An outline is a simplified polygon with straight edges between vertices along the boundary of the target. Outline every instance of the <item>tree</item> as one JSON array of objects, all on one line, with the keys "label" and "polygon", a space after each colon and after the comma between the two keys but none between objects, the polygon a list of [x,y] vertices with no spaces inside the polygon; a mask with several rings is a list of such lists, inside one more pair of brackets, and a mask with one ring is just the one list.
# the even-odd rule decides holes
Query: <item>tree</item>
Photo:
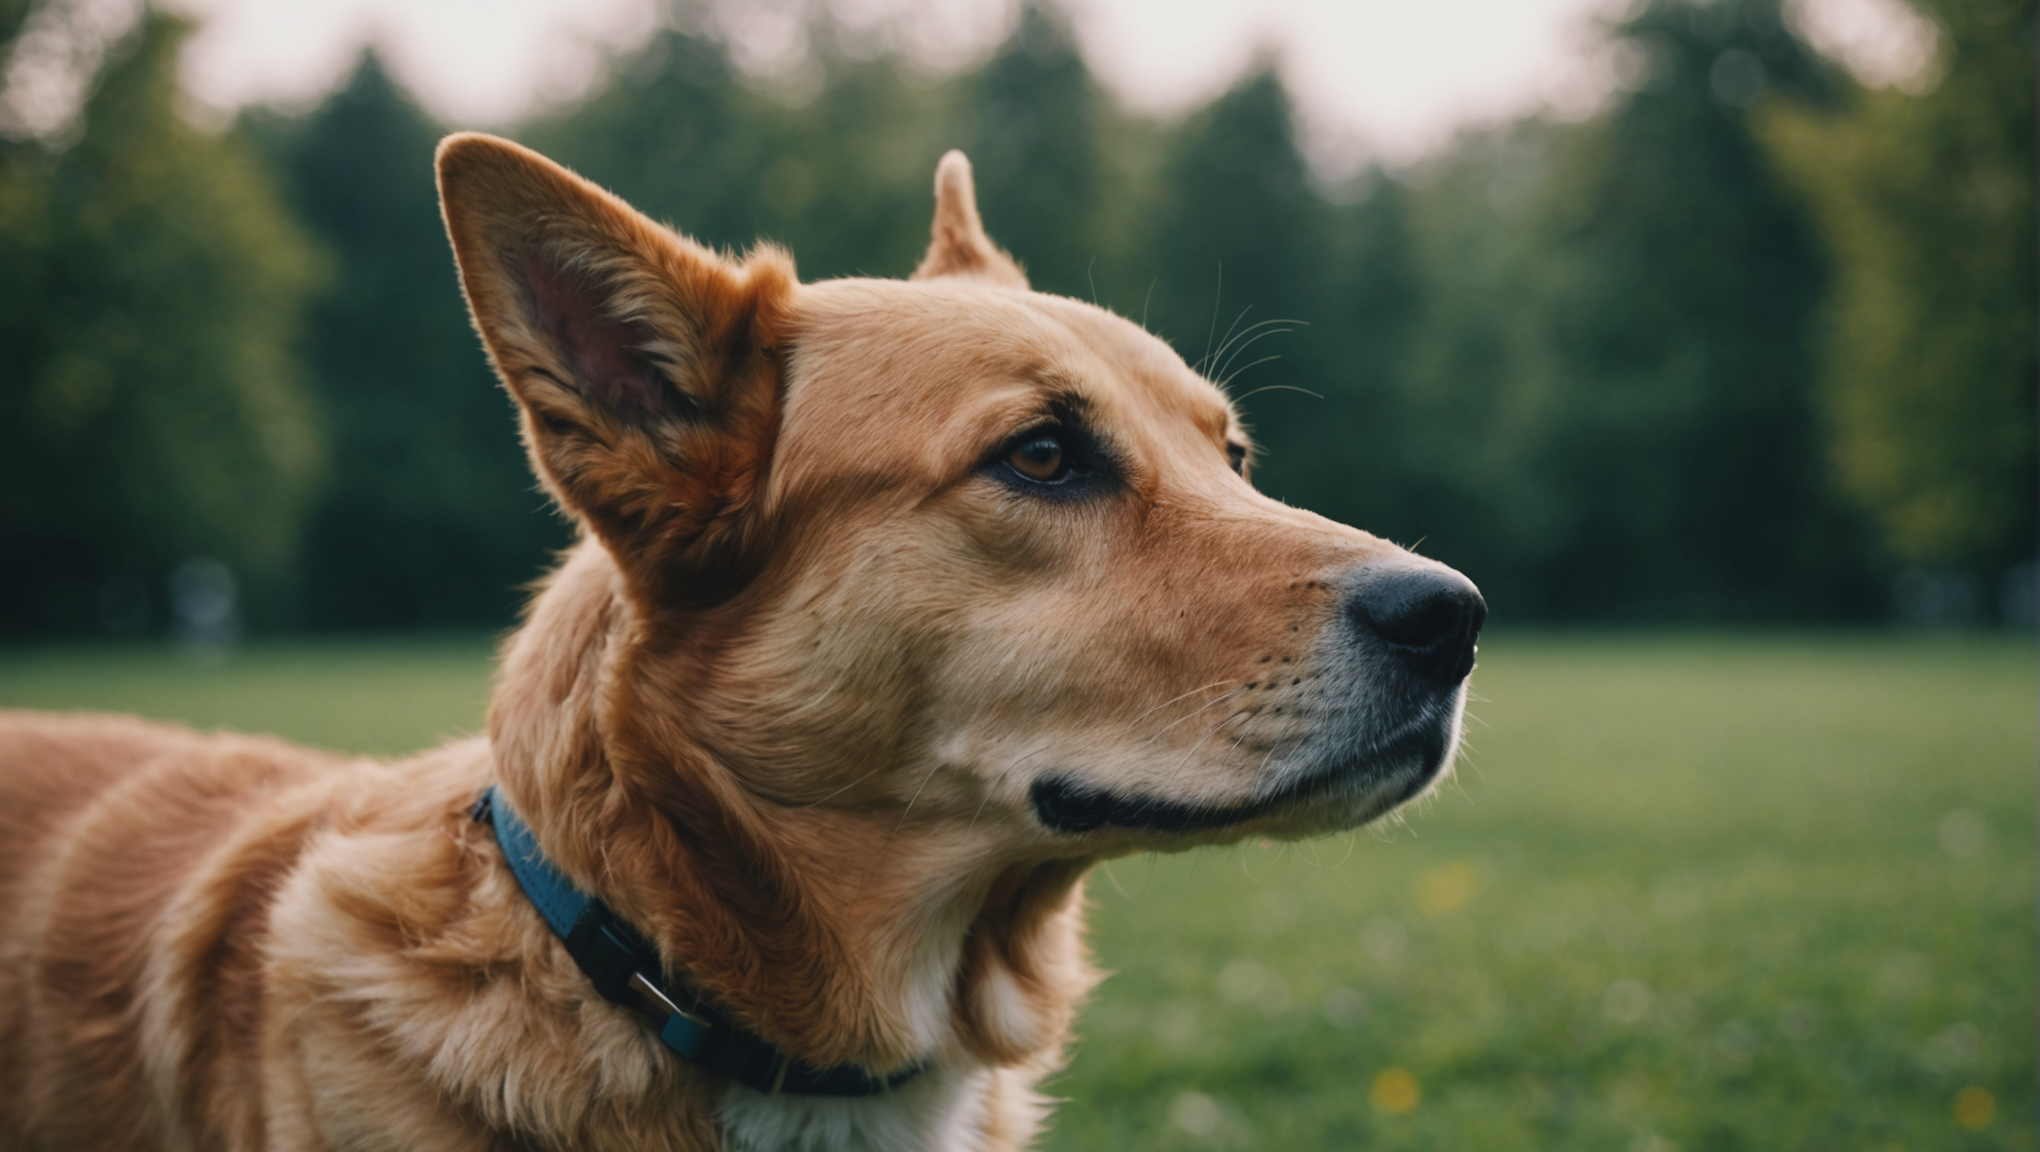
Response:
[{"label": "tree", "polygon": [[995,240],[1021,260],[1035,289],[1089,300],[1095,293],[1095,261],[1105,252],[1106,238],[1100,234],[1100,212],[1106,178],[1099,131],[1111,108],[1079,54],[1064,16],[1032,3],[1023,9],[1017,30],[983,68],[963,80],[954,139],[973,159],[981,211]]},{"label": "tree", "polygon": [[1775,0],[1655,0],[1614,30],[1648,65],[1643,85],[1600,120],[1556,137],[1537,214],[1532,342],[1513,387],[1531,390],[1536,424],[1528,467],[1549,482],[1561,517],[1549,523],[1539,564],[1540,610],[1565,615],[1630,614],[1735,616],[1834,613],[1850,603],[1860,547],[1832,506],[1820,467],[1808,327],[1827,274],[1810,221],[1751,134],[1750,117],[1769,100],[1826,100],[1828,73],[1783,27]]},{"label": "tree", "polygon": [[443,132],[393,82],[372,52],[343,87],[301,124],[267,123],[265,134],[296,214],[317,233],[328,254],[329,275],[309,317],[306,361],[332,445],[332,468],[313,511],[302,555],[304,620],[313,626],[372,627],[508,623],[524,597],[521,590],[569,535],[536,487],[523,456],[511,403],[494,381],[468,320],[441,226],[432,171],[433,149]]},{"label": "tree", "polygon": [[743,246],[755,237],[759,174],[771,158],[757,130],[753,98],[739,86],[719,45],[670,30],[660,35],[583,102],[518,134],[537,149],[603,185],[653,216],[710,245]]},{"label": "tree", "polygon": [[101,587],[112,577],[150,585],[185,558],[204,555],[232,566],[261,603],[274,603],[297,545],[304,510],[323,460],[323,443],[291,349],[312,275],[311,248],[240,139],[197,131],[178,116],[175,63],[184,25],[152,12],[92,84],[81,137],[58,155],[28,141],[0,147],[0,358],[0,421],[12,438],[0,466],[0,627],[12,632],[90,627]]},{"label": "tree", "polygon": [[1297,405],[1284,387],[1323,393],[1330,315],[1326,204],[1309,187],[1307,169],[1296,143],[1290,100],[1275,70],[1265,65],[1176,128],[1166,142],[1146,227],[1128,268],[1152,276],[1151,302],[1142,308],[1149,326],[1203,373],[1242,394],[1273,386],[1268,404],[1249,406],[1259,443],[1274,449],[1255,464],[1257,484],[1280,497],[1310,504],[1313,476],[1322,473],[1305,454],[1310,427],[1326,418],[1320,401]]},{"label": "tree", "polygon": [[1842,106],[1828,111],[1781,108],[1764,125],[1771,150],[1809,200],[1838,271],[1827,301],[1821,396],[1831,438],[1830,458],[1847,493],[1875,519],[1884,546],[1900,562],[1996,571],[2034,555],[2036,391],[2034,5],[2030,0],[1921,0],[1943,35],[1943,78],[1928,94],[1858,90]]},{"label": "tree", "polygon": [[761,239],[780,241],[796,255],[804,279],[863,274],[893,276],[909,273],[925,248],[946,91],[906,81],[889,59],[853,61],[834,49],[818,27],[815,65],[822,77],[822,91],[792,102],[789,93],[756,90],[734,74],[722,46],[684,33],[669,31],[616,71],[607,85],[559,117],[534,125],[525,135],[533,145],[694,239],[738,251]]}]

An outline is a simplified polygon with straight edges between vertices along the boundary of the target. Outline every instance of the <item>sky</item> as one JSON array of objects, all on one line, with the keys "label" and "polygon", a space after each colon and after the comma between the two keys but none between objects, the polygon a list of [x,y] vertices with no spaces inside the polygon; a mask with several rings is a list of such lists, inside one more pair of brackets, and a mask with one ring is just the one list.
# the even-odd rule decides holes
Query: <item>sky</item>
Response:
[{"label": "sky", "polygon": [[[1407,164],[1446,144],[1457,129],[1541,110],[1587,115],[1613,92],[1618,68],[1595,31],[1636,0],[1062,0],[1090,66],[1129,107],[1160,117],[1178,113],[1214,96],[1259,59],[1274,59],[1297,102],[1305,147],[1326,172],[1349,170],[1366,161]],[[308,106],[346,76],[364,45],[376,44],[397,76],[451,127],[490,127],[573,97],[599,79],[605,62],[652,36],[673,6],[660,0],[166,0],[200,22],[185,56],[185,82],[197,108],[220,117],[252,101]],[[798,87],[809,18],[825,8],[851,44],[898,52],[933,74],[968,66],[995,46],[1018,18],[1016,0],[700,0],[690,21],[729,40],[739,65],[762,78]],[[1793,26],[1868,82],[1912,87],[1931,82],[1936,33],[1901,0],[1786,0]],[[71,38],[45,35],[41,48],[26,34],[4,76],[15,118],[62,120],[65,70],[48,59],[91,62],[91,38],[132,19],[140,0],[51,0]]]}]

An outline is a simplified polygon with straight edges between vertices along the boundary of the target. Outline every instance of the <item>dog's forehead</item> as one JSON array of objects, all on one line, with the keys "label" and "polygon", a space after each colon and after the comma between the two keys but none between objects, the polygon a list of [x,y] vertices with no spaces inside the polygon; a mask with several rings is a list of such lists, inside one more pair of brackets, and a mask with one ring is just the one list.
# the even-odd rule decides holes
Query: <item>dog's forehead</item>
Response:
[{"label": "dog's forehead", "polygon": [[1189,369],[1168,345],[1124,318],[1092,305],[1065,298],[953,280],[918,282],[842,280],[803,287],[798,334],[790,366],[781,445],[797,456],[808,445],[853,429],[895,436],[937,470],[949,465],[954,451],[1018,432],[1052,401],[1077,400],[1108,432],[1163,450],[1213,446],[1244,435],[1225,394]]}]

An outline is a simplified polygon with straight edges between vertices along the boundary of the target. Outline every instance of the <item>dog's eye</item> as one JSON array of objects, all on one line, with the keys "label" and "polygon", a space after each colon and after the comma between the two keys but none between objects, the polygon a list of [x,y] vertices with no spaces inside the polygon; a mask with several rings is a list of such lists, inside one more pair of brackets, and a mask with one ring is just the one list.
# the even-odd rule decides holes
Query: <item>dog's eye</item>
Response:
[{"label": "dog's eye", "polygon": [[1053,433],[1042,433],[1024,437],[1007,455],[1006,461],[1013,470],[1030,480],[1046,483],[1056,482],[1066,477],[1069,471],[1067,456],[1061,437]]},{"label": "dog's eye", "polygon": [[1244,445],[1236,443],[1227,443],[1226,450],[1231,469],[1238,474],[1244,475],[1244,468],[1248,451]]}]

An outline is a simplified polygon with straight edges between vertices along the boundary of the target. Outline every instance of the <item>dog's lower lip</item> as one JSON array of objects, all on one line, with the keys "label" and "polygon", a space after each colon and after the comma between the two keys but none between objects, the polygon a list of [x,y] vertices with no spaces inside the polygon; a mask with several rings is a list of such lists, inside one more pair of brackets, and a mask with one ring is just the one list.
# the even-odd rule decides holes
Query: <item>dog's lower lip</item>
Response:
[{"label": "dog's lower lip", "polygon": [[1235,805],[1211,805],[1116,793],[1093,786],[1071,773],[1055,773],[1036,779],[1029,791],[1037,820],[1052,831],[1073,834],[1091,833],[1109,826],[1137,831],[1180,833],[1220,828],[1249,821],[1287,806],[1305,804],[1349,786],[1350,778],[1359,773],[1380,773],[1384,765],[1394,765],[1415,755],[1423,768],[1404,779],[1386,775],[1378,782],[1398,785],[1392,798],[1369,818],[1412,798],[1440,774],[1445,763],[1451,725],[1435,717],[1427,717],[1380,744],[1311,773],[1271,795]]}]

